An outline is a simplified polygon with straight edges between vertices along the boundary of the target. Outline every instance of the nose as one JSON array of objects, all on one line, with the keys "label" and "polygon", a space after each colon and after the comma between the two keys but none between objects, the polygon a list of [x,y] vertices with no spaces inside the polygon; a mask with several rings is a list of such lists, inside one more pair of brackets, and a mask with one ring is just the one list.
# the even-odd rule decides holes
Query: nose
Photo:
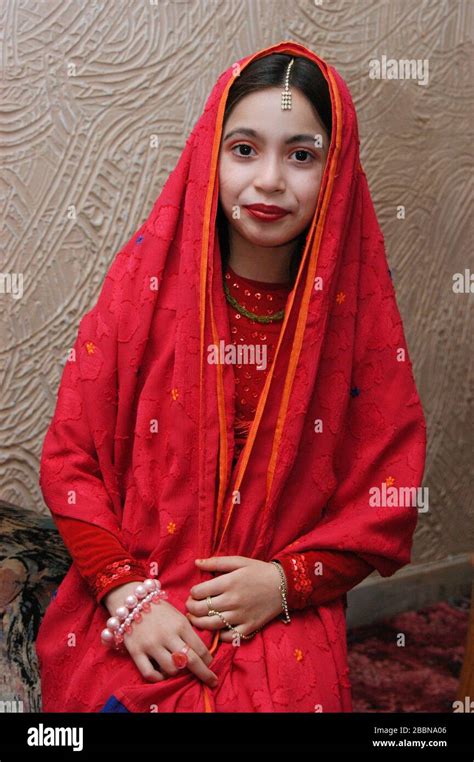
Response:
[{"label": "nose", "polygon": [[280,162],[276,156],[272,158],[267,158],[259,163],[258,170],[254,183],[254,187],[258,190],[262,190],[263,192],[270,193],[277,191],[284,191],[286,186]]}]

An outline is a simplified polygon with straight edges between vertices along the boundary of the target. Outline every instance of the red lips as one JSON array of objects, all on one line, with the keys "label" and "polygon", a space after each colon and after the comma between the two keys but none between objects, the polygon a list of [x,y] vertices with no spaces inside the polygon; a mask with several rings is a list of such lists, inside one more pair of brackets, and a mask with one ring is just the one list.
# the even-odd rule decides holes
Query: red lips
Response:
[{"label": "red lips", "polygon": [[275,205],[257,204],[253,204],[251,205],[246,205],[245,209],[246,208],[253,210],[260,211],[264,213],[271,214],[287,214],[288,212],[287,210],[281,207]]},{"label": "red lips", "polygon": [[255,218],[265,222],[276,221],[287,215],[289,212],[282,208],[275,205],[255,204],[244,206],[248,213]]}]

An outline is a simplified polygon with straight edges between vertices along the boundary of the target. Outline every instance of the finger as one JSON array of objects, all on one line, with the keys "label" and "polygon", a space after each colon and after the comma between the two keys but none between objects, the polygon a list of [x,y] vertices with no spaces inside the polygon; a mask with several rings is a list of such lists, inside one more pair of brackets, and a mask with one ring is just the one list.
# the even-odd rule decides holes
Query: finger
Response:
[{"label": "finger", "polygon": [[192,648],[208,667],[210,665],[214,658],[201,638],[193,628],[190,622],[188,621],[185,626],[185,630],[182,636],[184,641]]},{"label": "finger", "polygon": [[170,651],[166,644],[160,645],[156,644],[149,647],[147,651],[147,655],[153,663],[154,660],[158,665],[162,675],[166,679],[176,676],[179,672],[179,671],[171,657]]},{"label": "finger", "polygon": [[216,570],[222,572],[232,571],[246,565],[253,560],[240,556],[213,556],[203,559],[196,559],[195,564],[202,569]]},{"label": "finger", "polygon": [[163,658],[165,671],[169,674],[175,676],[187,669],[195,674],[198,678],[211,687],[213,687],[217,681],[217,676],[212,670],[208,668],[204,662],[191,647],[186,654],[188,660],[186,666],[182,669],[178,669],[172,658],[172,652],[181,652],[183,647],[187,645],[183,639],[177,636],[169,640],[166,646],[168,650]]},{"label": "finger", "polygon": [[150,660],[146,654],[141,653],[131,657],[141,674],[147,682],[156,682],[164,680],[165,678],[163,674],[155,669],[152,664]]},{"label": "finger", "polygon": [[222,611],[227,610],[231,610],[234,605],[229,593],[224,592],[224,593],[220,595],[212,596],[211,605],[208,604],[207,598],[204,600],[196,600],[193,598],[188,598],[185,604],[188,612],[195,616],[200,617],[208,616],[208,612],[210,608]]},{"label": "finger", "polygon": [[190,598],[197,600],[204,600],[209,596],[217,596],[225,592],[229,585],[229,581],[226,574],[215,577],[193,586],[189,592]]},{"label": "finger", "polygon": [[[192,625],[201,629],[212,630],[218,630],[227,627],[220,617],[216,615],[196,617],[189,612],[188,618]],[[235,612],[227,611],[223,611],[221,612],[227,621],[232,624],[232,617],[235,616]]]}]

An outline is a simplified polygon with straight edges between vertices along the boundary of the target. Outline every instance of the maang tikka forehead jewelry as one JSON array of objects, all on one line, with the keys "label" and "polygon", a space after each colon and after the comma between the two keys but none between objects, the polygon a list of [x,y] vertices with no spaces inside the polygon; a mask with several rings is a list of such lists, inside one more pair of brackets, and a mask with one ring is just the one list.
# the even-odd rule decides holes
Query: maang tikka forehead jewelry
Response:
[{"label": "maang tikka forehead jewelry", "polygon": [[281,110],[291,110],[292,106],[292,94],[289,88],[289,81],[290,71],[295,59],[293,57],[288,65],[287,70],[285,76],[285,83],[284,81],[285,88],[281,94]]}]

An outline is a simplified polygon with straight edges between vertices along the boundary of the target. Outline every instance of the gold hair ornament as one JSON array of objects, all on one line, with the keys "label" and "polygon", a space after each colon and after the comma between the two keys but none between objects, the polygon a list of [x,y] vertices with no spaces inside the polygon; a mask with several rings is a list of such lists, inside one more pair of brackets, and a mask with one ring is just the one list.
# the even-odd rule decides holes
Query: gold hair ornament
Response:
[{"label": "gold hair ornament", "polygon": [[293,57],[288,65],[285,77],[285,83],[284,81],[285,88],[281,94],[281,110],[291,110],[292,106],[292,94],[289,88],[289,79],[290,71],[295,59]]}]

